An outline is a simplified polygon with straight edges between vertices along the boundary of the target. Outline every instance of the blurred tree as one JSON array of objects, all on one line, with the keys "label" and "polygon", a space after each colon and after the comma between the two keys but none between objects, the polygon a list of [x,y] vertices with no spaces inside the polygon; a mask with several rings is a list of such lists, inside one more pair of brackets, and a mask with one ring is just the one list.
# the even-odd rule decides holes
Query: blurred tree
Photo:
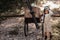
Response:
[{"label": "blurred tree", "polygon": [[[9,11],[7,10],[15,8],[20,7],[20,8],[26,4],[26,3],[23,2],[26,0],[0,0],[0,12]],[[36,0],[30,0],[31,3],[35,1]]]},{"label": "blurred tree", "polygon": [[[17,14],[16,9],[18,12],[18,8],[20,11],[21,7],[22,7],[26,5],[25,1],[24,3],[25,0],[0,0],[0,16],[3,15],[16,15]],[[7,19],[4,17],[5,18],[1,17],[0,20],[1,21]],[[30,0],[31,4],[32,3],[36,0]]]},{"label": "blurred tree", "polygon": [[0,12],[7,11],[9,9],[11,9],[14,4],[17,4],[16,0],[0,0]]}]

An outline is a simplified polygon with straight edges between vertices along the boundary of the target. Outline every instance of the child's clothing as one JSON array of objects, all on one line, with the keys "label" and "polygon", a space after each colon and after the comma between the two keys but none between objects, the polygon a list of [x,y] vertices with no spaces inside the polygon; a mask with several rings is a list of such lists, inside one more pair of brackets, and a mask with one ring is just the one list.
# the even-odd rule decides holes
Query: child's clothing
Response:
[{"label": "child's clothing", "polygon": [[[50,10],[49,9],[49,14],[45,14],[44,25],[44,32],[52,32],[52,28],[51,25],[52,25],[51,22],[51,18],[52,20],[51,15],[54,13]],[[42,16],[42,18],[43,18],[43,17]]]}]

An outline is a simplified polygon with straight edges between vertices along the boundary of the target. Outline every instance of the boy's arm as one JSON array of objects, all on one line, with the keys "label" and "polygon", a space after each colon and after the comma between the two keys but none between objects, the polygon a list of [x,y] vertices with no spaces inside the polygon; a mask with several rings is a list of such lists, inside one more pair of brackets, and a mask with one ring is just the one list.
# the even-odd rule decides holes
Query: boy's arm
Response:
[{"label": "boy's arm", "polygon": [[53,13],[50,9],[50,15],[53,17],[60,17],[60,14],[58,13]]},{"label": "boy's arm", "polygon": [[49,10],[49,14],[52,16],[54,14],[53,11]]}]

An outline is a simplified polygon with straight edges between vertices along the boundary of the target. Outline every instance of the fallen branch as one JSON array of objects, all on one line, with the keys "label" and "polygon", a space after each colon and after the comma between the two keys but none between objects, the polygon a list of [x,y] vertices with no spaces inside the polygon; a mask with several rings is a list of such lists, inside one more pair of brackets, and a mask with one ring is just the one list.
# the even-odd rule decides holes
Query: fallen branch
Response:
[{"label": "fallen branch", "polygon": [[4,16],[0,16],[0,18],[3,17],[24,17],[24,15],[8,15]]}]

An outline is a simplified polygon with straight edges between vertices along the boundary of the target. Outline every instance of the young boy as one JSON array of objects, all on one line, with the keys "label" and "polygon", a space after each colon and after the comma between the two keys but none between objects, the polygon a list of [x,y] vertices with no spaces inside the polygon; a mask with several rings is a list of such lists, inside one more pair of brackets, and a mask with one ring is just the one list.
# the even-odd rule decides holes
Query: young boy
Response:
[{"label": "young boy", "polygon": [[[51,35],[52,31],[51,22],[51,18],[52,20],[51,16],[53,13],[47,5],[44,9],[45,18],[44,21],[44,30],[45,40],[47,40],[49,38],[51,40]],[[43,19],[43,16],[42,17]]]}]

